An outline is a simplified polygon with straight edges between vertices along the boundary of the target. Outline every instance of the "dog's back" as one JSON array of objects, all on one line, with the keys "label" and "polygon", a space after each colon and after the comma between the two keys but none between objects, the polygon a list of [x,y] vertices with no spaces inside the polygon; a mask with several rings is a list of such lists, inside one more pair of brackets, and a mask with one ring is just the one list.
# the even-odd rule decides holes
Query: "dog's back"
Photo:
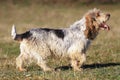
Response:
[{"label": "dog's back", "polygon": [[[15,26],[13,26],[12,31],[12,36],[14,40],[19,41],[20,41],[21,45],[20,47],[25,50],[26,49],[29,51],[34,49],[34,51],[42,55],[50,53],[48,54],[54,54],[56,56],[60,56],[58,55],[62,56],[65,53],[67,53],[68,45],[69,45],[69,41],[67,41],[67,44],[65,40],[65,39],[69,32],[66,31],[66,29],[56,29],[40,28],[32,29],[21,34],[17,34],[17,32],[15,28]],[[25,44],[26,46],[27,48],[25,48]],[[24,47],[23,45],[24,43]],[[29,48],[31,49],[28,49]]]}]

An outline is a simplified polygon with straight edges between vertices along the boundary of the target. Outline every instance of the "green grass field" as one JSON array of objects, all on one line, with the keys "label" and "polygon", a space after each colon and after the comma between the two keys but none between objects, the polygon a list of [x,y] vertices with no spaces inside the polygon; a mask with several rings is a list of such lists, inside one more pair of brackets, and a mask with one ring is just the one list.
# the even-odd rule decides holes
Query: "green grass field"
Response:
[{"label": "green grass field", "polygon": [[[94,5],[96,4],[84,6],[86,5],[83,5],[76,6],[56,5],[35,5],[36,4],[31,5],[27,5],[17,4],[15,5],[7,3],[6,4],[4,3],[5,4],[0,4],[0,80],[120,80],[120,6],[119,4],[109,5]],[[87,52],[87,60],[84,66],[83,65],[84,70],[81,72],[75,72],[70,68],[66,65],[68,65],[66,59],[61,60],[55,59],[49,59],[49,61],[48,65],[53,68],[60,68],[61,70],[62,71],[50,72],[44,72],[37,66],[33,64],[32,64],[27,67],[28,71],[24,72],[20,72],[16,69],[15,64],[15,59],[19,54],[19,43],[15,41],[12,40],[10,34],[12,25],[15,24],[17,29],[18,33],[21,33],[29,29],[39,27],[59,28],[64,27],[68,27],[74,22],[82,18],[82,17],[86,12],[94,7],[99,8],[102,10],[111,14],[111,18],[109,22],[108,23],[111,27],[111,31],[100,31],[100,33],[96,39],[93,42],[91,46]]]}]

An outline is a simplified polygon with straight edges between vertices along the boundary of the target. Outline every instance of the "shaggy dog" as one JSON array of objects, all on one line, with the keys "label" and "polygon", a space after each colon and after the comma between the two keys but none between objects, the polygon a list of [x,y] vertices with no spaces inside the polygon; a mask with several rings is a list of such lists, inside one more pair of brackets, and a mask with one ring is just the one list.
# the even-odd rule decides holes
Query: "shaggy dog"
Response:
[{"label": "shaggy dog", "polygon": [[106,21],[108,21],[110,17],[110,14],[108,14],[104,13],[97,9],[93,9],[93,10],[88,11],[83,17],[82,19],[77,21],[74,23],[68,28],[56,29],[42,28],[32,29],[21,34],[17,34],[16,31],[15,26],[12,27],[12,32],[11,34],[13,39],[20,42],[20,54],[16,59],[16,63],[17,67],[20,71],[24,71],[23,65],[24,61],[33,61],[45,71],[48,71],[53,70],[47,66],[46,63],[46,59],[47,57],[52,55],[62,57],[69,58],[70,63],[73,70],[81,71],[81,67],[86,60],[86,51],[92,40],[94,40],[98,34],[98,33],[100,29],[104,29],[108,30],[110,29],[108,25],[107,26]]}]

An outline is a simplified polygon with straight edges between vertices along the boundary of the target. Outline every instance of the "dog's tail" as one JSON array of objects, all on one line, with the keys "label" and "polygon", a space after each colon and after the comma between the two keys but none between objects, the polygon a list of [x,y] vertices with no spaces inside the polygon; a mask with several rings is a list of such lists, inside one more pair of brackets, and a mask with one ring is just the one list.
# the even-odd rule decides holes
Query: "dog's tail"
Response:
[{"label": "dog's tail", "polygon": [[12,27],[11,35],[14,40],[21,41],[24,39],[26,39],[30,37],[31,35],[30,31],[24,32],[26,33],[18,34],[17,33],[15,26],[14,24]]},{"label": "dog's tail", "polygon": [[11,35],[14,40],[15,40],[17,34],[16,31],[15,25],[13,25],[12,28]]}]

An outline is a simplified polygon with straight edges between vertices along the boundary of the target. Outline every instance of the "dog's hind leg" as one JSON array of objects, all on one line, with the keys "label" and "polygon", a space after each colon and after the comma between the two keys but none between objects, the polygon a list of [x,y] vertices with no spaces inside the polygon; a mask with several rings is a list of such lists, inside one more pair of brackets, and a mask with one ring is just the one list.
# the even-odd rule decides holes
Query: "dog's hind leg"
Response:
[{"label": "dog's hind leg", "polygon": [[52,69],[47,66],[45,61],[42,59],[41,60],[39,56],[39,59],[37,61],[37,65],[41,67],[43,70],[44,71],[52,71]]},{"label": "dog's hind leg", "polygon": [[16,68],[18,68],[20,72],[21,71],[25,71],[27,70],[22,67],[23,63],[24,57],[21,53],[16,59]]}]

